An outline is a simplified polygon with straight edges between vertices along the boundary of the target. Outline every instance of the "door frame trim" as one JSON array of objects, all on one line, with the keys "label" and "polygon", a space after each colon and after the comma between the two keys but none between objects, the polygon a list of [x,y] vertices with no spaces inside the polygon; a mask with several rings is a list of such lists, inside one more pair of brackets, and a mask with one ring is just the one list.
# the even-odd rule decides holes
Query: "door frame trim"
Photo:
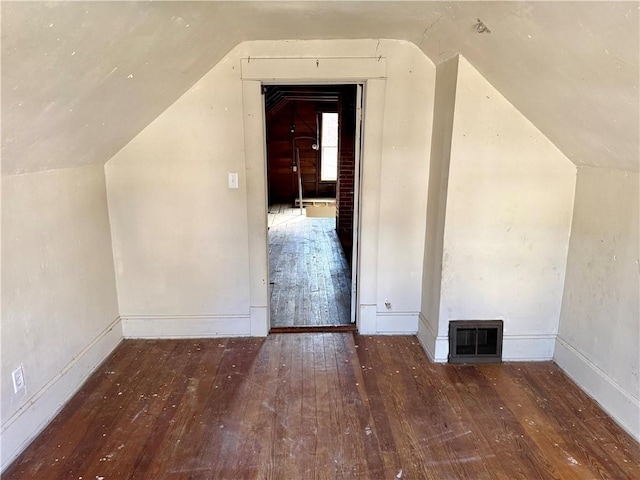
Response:
[{"label": "door frame trim", "polygon": [[269,268],[268,255],[266,125],[262,84],[364,84],[364,94],[362,128],[362,149],[356,163],[359,179],[359,195],[354,195],[354,210],[358,210],[358,222],[354,222],[354,236],[357,235],[357,262],[352,265],[352,273],[357,279],[355,319],[357,331],[364,334],[376,332],[377,318],[369,313],[376,297],[377,241],[381,161],[382,157],[382,132],[386,78],[386,59],[368,57],[319,59],[315,58],[241,58],[242,73],[243,121],[247,194],[247,214],[249,246],[251,336],[266,336],[270,329]]}]

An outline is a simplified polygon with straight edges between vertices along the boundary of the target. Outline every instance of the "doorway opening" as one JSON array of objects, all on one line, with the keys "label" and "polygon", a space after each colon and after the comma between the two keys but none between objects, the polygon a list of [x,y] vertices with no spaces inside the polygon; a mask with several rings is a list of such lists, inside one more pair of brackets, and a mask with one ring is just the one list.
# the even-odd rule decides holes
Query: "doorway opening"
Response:
[{"label": "doorway opening", "polygon": [[266,128],[269,265],[270,326],[272,332],[311,330],[355,330],[355,316],[352,312],[356,287],[353,241],[357,236],[357,192],[362,86],[357,84],[326,85],[263,85]]}]

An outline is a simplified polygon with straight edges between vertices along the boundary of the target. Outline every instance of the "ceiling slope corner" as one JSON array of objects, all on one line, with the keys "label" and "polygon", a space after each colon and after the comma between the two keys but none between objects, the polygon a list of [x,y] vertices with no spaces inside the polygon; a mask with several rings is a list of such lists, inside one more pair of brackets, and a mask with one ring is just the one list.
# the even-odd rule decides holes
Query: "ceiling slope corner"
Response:
[{"label": "ceiling slope corner", "polygon": [[523,121],[530,125],[539,135],[547,141],[549,145],[559,153],[561,158],[566,159],[566,164],[575,170],[579,165],[574,161],[543,131],[523,112],[507,98],[503,95],[501,91],[486,78],[470,61],[460,54],[458,57],[456,85],[456,92],[462,87],[461,82],[469,81],[469,78],[472,82],[474,77],[479,79],[484,83],[499,97],[501,101],[507,104],[521,117]]}]

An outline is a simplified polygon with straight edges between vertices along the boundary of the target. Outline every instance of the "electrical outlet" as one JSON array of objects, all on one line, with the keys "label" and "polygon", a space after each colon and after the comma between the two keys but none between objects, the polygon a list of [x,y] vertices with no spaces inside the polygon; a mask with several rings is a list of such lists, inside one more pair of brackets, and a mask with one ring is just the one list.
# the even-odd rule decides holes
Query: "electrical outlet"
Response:
[{"label": "electrical outlet", "polygon": [[25,389],[26,386],[25,381],[23,365],[22,364],[12,372],[13,385],[14,389],[14,393],[18,393],[21,390]]}]

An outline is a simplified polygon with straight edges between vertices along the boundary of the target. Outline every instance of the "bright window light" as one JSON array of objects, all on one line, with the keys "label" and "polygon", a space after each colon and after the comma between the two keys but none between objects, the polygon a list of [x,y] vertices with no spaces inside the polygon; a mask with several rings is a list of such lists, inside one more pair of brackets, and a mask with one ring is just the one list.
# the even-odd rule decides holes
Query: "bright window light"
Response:
[{"label": "bright window light", "polygon": [[321,181],[337,181],[338,150],[338,113],[322,113],[321,162]]}]

